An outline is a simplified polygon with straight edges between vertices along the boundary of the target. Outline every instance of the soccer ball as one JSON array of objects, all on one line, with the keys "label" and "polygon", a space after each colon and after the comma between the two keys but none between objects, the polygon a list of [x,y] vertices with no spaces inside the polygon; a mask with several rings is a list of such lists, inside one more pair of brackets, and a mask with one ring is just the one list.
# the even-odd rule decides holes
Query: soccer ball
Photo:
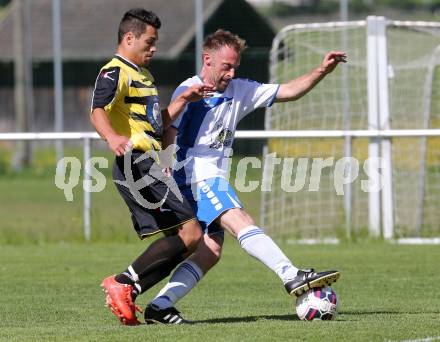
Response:
[{"label": "soccer ball", "polygon": [[309,321],[314,320],[330,320],[334,319],[337,313],[338,300],[335,292],[329,287],[325,287],[321,288],[314,288],[304,293],[296,299],[296,313],[300,319]]}]

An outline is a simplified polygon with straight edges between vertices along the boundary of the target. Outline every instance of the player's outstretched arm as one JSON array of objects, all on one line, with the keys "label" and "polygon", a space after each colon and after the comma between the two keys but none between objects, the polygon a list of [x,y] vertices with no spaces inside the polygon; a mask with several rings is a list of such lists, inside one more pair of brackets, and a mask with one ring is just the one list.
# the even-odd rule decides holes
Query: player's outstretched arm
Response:
[{"label": "player's outstretched arm", "polygon": [[325,76],[333,71],[340,62],[346,63],[346,53],[339,51],[332,51],[327,53],[320,66],[306,74],[294,79],[287,83],[281,84],[276,97],[275,102],[284,102],[297,100],[306,94],[322,80]]},{"label": "player's outstretched arm", "polygon": [[129,138],[117,134],[111,125],[110,121],[107,114],[104,109],[100,108],[95,108],[92,113],[91,118],[91,122],[99,134],[107,143],[110,149],[118,156],[122,156],[129,147],[130,143]]},{"label": "player's outstretched arm", "polygon": [[185,108],[189,102],[195,102],[208,97],[212,96],[214,89],[213,85],[203,84],[197,84],[187,88],[178,96],[174,99],[166,109],[162,111],[163,128],[165,129],[169,127],[171,124],[179,115]]}]

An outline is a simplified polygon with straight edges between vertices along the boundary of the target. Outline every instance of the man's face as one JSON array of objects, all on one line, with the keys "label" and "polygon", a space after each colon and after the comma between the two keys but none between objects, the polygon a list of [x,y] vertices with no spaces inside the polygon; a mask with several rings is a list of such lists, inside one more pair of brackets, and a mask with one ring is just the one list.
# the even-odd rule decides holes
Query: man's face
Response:
[{"label": "man's face", "polygon": [[132,61],[137,65],[143,67],[147,67],[150,61],[157,49],[156,47],[156,43],[158,39],[158,31],[154,26],[147,25],[144,33],[142,33],[137,39],[133,34],[129,41],[130,52],[132,56]]},{"label": "man's face", "polygon": [[225,90],[229,83],[235,75],[237,69],[240,63],[240,54],[232,48],[228,46],[223,46],[220,50],[210,51],[205,56],[205,64],[208,68],[210,75],[211,81],[216,87],[217,91],[222,92]]}]

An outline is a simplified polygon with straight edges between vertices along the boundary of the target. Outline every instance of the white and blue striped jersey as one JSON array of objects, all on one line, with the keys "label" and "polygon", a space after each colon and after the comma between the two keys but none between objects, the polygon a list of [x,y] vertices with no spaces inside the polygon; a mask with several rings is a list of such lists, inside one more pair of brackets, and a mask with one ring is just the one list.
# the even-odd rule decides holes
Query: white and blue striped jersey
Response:
[{"label": "white and blue striped jersey", "polygon": [[[188,160],[187,164],[174,172],[174,176],[179,186],[194,183],[214,177],[220,177],[228,179],[229,165],[228,158],[231,154],[231,149],[237,125],[240,120],[257,108],[271,106],[275,99],[279,86],[275,84],[263,84],[250,80],[237,78],[230,81],[225,91],[221,93],[217,92],[212,97],[201,100],[197,102],[189,103],[172,126],[178,130],[176,142],[179,148],[176,154],[178,162]],[[203,83],[199,76],[194,76],[181,83],[172,96],[172,101],[187,88],[195,84]]]}]

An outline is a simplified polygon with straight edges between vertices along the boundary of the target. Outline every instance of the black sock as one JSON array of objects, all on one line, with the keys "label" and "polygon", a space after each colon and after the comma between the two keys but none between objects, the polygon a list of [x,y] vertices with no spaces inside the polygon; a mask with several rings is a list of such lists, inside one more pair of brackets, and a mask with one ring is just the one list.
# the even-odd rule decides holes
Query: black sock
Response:
[{"label": "black sock", "polygon": [[174,268],[184,260],[183,254],[179,257],[177,257],[165,264],[159,269],[156,269],[156,271],[150,273],[146,276],[140,279],[137,283],[140,286],[141,290],[140,294],[143,293],[158,283],[169,275]]},{"label": "black sock", "polygon": [[148,276],[157,270],[158,270],[162,273],[170,267],[169,263],[176,265],[187,251],[187,249],[182,239],[177,235],[168,237],[164,237],[152,243],[147,250],[136,259],[132,264],[133,269],[138,275],[140,280]]},{"label": "black sock", "polygon": [[134,299],[139,294],[144,292],[156,284],[169,275],[174,268],[184,259],[183,255],[187,252],[187,249],[181,238],[177,235],[174,235],[157,240],[149,246],[146,251],[137,258],[131,265],[133,271],[137,273],[139,279],[136,281],[128,269],[121,273],[115,276],[115,280],[120,283],[132,285],[132,286],[136,283],[141,287],[141,292],[133,295]]},{"label": "black sock", "polygon": [[128,269],[123,272],[115,276],[115,280],[120,283],[125,284],[134,285],[135,282],[132,277]]}]

